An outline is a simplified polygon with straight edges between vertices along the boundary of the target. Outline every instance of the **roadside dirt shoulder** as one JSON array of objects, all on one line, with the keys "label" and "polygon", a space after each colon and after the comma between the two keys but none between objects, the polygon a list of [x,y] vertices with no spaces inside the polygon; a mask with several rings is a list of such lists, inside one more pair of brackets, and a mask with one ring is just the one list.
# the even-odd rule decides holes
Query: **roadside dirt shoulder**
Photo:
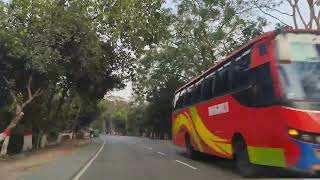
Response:
[{"label": "roadside dirt shoulder", "polygon": [[82,146],[88,145],[90,143],[90,139],[83,139],[79,140],[78,139],[65,141],[63,143],[42,149],[36,152],[29,152],[16,155],[11,157],[5,158],[0,159],[0,180],[14,180],[35,169],[42,166],[51,161],[61,156],[67,155],[73,152],[77,149]]}]

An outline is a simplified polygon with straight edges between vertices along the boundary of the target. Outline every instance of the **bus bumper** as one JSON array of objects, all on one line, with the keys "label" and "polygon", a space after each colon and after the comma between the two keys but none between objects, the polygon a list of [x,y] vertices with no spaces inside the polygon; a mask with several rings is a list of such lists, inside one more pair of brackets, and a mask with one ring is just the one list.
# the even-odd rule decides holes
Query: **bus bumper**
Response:
[{"label": "bus bumper", "polygon": [[300,150],[300,154],[298,160],[294,166],[293,168],[297,170],[309,172],[313,173],[315,172],[319,172],[320,170],[320,144],[313,144],[304,142],[294,139],[292,139],[293,142],[298,145],[298,146]]}]

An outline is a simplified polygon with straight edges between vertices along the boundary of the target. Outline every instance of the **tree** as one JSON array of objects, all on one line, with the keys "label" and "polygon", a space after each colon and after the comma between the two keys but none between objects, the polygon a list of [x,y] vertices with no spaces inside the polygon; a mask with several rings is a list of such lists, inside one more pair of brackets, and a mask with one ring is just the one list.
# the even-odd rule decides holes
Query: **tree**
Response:
[{"label": "tree", "polygon": [[[168,22],[167,12],[161,9],[163,1],[118,1],[114,2],[102,0],[95,1],[79,0],[72,1],[64,0],[37,0],[33,1],[13,0],[8,4],[0,3],[0,74],[3,79],[0,83],[0,90],[4,101],[3,110],[12,112],[14,116],[10,128],[14,127],[22,118],[26,106],[26,112],[32,112],[38,108],[42,115],[36,120],[32,120],[36,128],[46,131],[52,127],[58,127],[62,124],[72,124],[71,128],[87,125],[94,117],[98,100],[104,97],[105,93],[115,88],[123,88],[123,81],[131,77],[134,60],[140,55],[145,46],[155,47],[166,33]],[[31,120],[30,115],[22,120]],[[72,105],[65,103],[71,99]],[[32,103],[36,97],[37,104]],[[139,11],[144,8],[147,11]]]},{"label": "tree", "polygon": [[[24,108],[34,100],[34,99],[42,94],[40,88],[44,86],[46,80],[43,74],[40,69],[34,66],[30,66],[37,61],[35,58],[32,58],[32,51],[27,51],[30,46],[24,41],[28,38],[22,25],[18,24],[13,25],[14,19],[12,15],[17,15],[10,11],[4,6],[0,7],[5,9],[8,14],[1,23],[4,28],[1,32],[0,38],[1,44],[0,50],[1,54],[0,56],[1,62],[0,66],[1,68],[1,76],[2,80],[6,85],[1,84],[4,88],[11,96],[12,111],[14,112],[13,118],[10,120],[5,132],[2,137],[6,137],[6,135],[10,134],[10,130],[18,124],[22,117],[24,113]],[[44,61],[49,59],[47,57]],[[5,138],[1,138],[2,141]]]},{"label": "tree", "polygon": [[[315,28],[319,30],[320,28],[320,9],[318,6],[320,5],[320,1],[316,0],[307,0],[303,1],[299,0],[276,0],[272,1],[260,0],[253,0],[253,2],[256,8],[260,10],[262,13],[275,19],[285,26],[291,26],[280,19],[282,18],[280,17],[286,17],[284,16],[291,17],[293,22],[292,28],[293,27],[296,29],[301,28],[301,27],[305,29],[313,29]],[[289,6],[290,10],[287,12],[279,8],[284,6]],[[304,11],[301,11],[301,7],[305,7],[303,6],[307,7],[307,9],[303,9],[309,12],[305,14],[301,13]]]},{"label": "tree", "polygon": [[98,108],[98,113],[97,111],[98,116],[97,119],[90,124],[90,127],[94,129],[98,129],[102,132],[103,131],[110,131],[110,126],[109,128],[110,122],[109,122],[110,120],[109,115],[110,117],[109,109],[111,108],[112,104],[112,102],[105,99],[103,99],[99,101],[97,106]]},{"label": "tree", "polygon": [[190,79],[201,73],[217,62],[245,42],[262,33],[262,27],[267,24],[264,19],[258,17],[254,19],[250,17],[251,10],[254,6],[246,1],[221,0],[215,1],[189,0],[178,1],[177,13],[172,15],[173,20],[170,29],[170,38],[164,40],[159,48],[155,49],[146,50],[144,55],[139,59],[135,73],[133,86],[136,98],[142,102],[148,101],[145,114],[146,119],[150,121],[149,129],[154,132],[162,134],[171,132],[171,122],[172,102],[175,90]]},{"label": "tree", "polygon": [[128,133],[129,135],[133,135],[142,136],[146,131],[149,127],[150,125],[148,121],[152,121],[147,118],[146,113],[147,112],[146,107],[147,107],[146,104],[141,103],[141,104],[130,103],[129,109],[128,112],[127,127]]},{"label": "tree", "polygon": [[91,13],[94,17],[95,22],[97,25],[99,35],[104,38],[109,39],[113,45],[120,49],[126,49],[133,53],[137,58],[143,53],[143,49],[147,46],[155,47],[160,42],[167,37],[167,28],[170,24],[170,16],[168,10],[161,8],[165,0],[134,0],[118,1],[98,0],[93,2],[93,7]]}]

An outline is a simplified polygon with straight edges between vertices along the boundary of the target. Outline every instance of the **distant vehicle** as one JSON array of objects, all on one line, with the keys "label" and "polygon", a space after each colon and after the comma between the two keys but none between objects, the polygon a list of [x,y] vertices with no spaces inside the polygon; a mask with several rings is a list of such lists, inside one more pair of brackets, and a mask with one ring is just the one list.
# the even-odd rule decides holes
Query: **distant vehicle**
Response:
[{"label": "distant vehicle", "polygon": [[320,31],[286,29],[266,33],[256,38],[232,53],[224,60],[209,69],[180,88],[175,92],[174,109],[172,116],[173,130],[173,143],[179,146],[186,147],[188,154],[191,158],[196,157],[197,152],[201,152],[230,159],[235,159],[241,174],[246,177],[257,175],[257,165],[271,166],[313,172],[320,172]]},{"label": "distant vehicle", "polygon": [[93,130],[92,137],[99,137],[100,131],[98,129],[94,129],[96,130]]}]

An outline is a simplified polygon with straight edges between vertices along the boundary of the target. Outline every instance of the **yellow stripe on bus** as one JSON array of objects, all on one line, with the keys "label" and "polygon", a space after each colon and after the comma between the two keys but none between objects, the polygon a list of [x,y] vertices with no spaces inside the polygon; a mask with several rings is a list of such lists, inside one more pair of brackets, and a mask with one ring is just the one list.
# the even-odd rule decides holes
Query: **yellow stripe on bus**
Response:
[{"label": "yellow stripe on bus", "polygon": [[207,129],[197,112],[196,108],[194,107],[190,107],[190,111],[192,119],[192,120],[194,123],[196,130],[198,133],[201,139],[211,148],[215,151],[221,154],[226,155],[231,155],[232,151],[231,145],[227,143],[227,140],[213,134]]},{"label": "yellow stripe on bus", "polygon": [[194,141],[196,144],[198,150],[202,152],[203,152],[203,149],[199,138],[191,122],[187,117],[187,116],[183,114],[179,114],[175,120],[173,127],[173,134],[176,135],[178,134],[181,129],[182,126],[185,126],[188,130],[188,131],[192,137]]}]

